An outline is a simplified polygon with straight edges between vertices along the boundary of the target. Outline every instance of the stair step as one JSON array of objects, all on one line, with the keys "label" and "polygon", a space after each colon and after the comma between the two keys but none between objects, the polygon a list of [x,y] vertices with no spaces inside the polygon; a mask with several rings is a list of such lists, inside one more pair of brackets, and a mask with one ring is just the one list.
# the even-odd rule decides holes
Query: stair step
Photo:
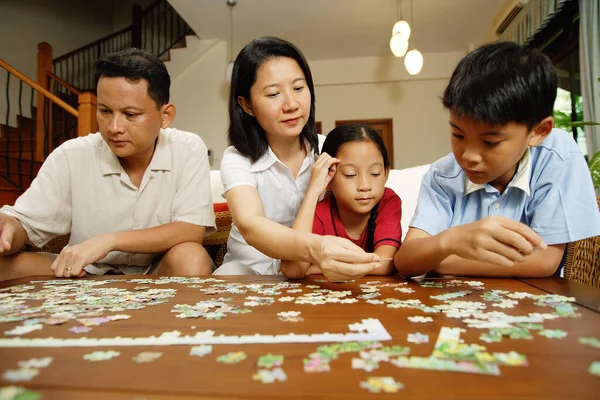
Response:
[{"label": "stair step", "polygon": [[20,175],[16,172],[11,171],[10,175],[7,175],[5,171],[0,171],[2,182],[0,182],[0,187],[4,190],[10,189],[23,192],[30,186],[35,176],[31,177],[27,174],[22,174],[20,179]]},{"label": "stair step", "polygon": [[21,150],[23,153],[28,152],[35,151],[35,146],[36,142],[35,138],[23,138],[22,137],[20,141],[17,137],[10,137],[10,141],[4,137],[0,139],[0,155],[4,155],[7,150],[11,153],[17,153]]},{"label": "stair step", "polygon": [[19,190],[13,189],[5,189],[3,186],[2,182],[0,180],[0,206],[9,205],[14,205],[17,199],[23,192]]}]

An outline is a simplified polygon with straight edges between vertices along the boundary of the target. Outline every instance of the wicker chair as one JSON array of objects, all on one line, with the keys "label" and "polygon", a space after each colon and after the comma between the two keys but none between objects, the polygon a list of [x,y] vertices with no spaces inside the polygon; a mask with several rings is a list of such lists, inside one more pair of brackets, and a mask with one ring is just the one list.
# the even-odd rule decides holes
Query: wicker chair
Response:
[{"label": "wicker chair", "polygon": [[[567,254],[564,269],[564,274],[565,278],[581,283],[587,284],[600,289],[600,235],[586,239],[580,240],[576,242],[569,243],[567,247]],[[600,195],[597,200],[600,209]]]}]

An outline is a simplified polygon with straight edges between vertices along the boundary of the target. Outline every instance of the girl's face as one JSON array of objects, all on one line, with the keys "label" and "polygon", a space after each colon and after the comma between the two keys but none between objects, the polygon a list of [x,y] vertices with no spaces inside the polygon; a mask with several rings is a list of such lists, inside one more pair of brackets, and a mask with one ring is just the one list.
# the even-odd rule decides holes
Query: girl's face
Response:
[{"label": "girl's face", "polygon": [[306,124],[310,115],[311,95],[302,70],[295,60],[285,57],[271,58],[257,69],[255,82],[250,90],[250,102],[240,95],[238,102],[245,112],[255,117],[265,132],[268,140],[272,138],[298,137]]},{"label": "girl's face", "polygon": [[385,169],[383,157],[377,145],[369,141],[348,142],[339,148],[336,156],[340,161],[335,175],[331,182],[330,186],[339,208],[359,214],[368,214],[371,210],[383,197],[384,187],[387,180],[388,170]]}]

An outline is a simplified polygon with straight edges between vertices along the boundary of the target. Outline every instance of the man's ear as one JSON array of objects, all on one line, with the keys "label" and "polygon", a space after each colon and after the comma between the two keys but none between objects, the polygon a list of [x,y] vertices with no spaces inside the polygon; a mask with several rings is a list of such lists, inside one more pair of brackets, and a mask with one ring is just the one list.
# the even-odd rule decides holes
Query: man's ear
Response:
[{"label": "man's ear", "polygon": [[171,103],[170,103],[163,105],[161,108],[161,117],[162,119],[161,124],[161,128],[164,129],[168,128],[174,119],[176,115],[176,111],[175,106]]},{"label": "man's ear", "polygon": [[252,108],[249,102],[242,96],[238,96],[238,103],[247,114],[251,116],[255,116],[254,115],[252,111]]},{"label": "man's ear", "polygon": [[530,133],[530,136],[528,141],[528,145],[532,147],[538,146],[550,133],[554,126],[554,118],[551,116],[547,117],[537,124],[534,127]]}]

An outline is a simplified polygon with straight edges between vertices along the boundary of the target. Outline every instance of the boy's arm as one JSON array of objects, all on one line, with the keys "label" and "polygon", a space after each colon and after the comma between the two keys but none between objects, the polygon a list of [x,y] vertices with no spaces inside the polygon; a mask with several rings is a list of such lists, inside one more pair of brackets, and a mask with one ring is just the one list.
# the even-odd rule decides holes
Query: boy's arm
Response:
[{"label": "boy's arm", "polygon": [[426,232],[417,228],[410,227],[402,245],[398,250],[394,258],[394,264],[397,270],[402,276],[409,277],[422,275],[436,268],[448,255],[442,248],[440,244],[440,235],[431,236]]},{"label": "boy's arm", "polygon": [[[467,224],[452,227],[433,237],[420,229],[410,228],[404,243],[395,257],[395,265],[401,275],[410,276],[420,275],[446,265],[441,263],[453,254],[464,260],[472,260],[482,265],[489,265],[494,264],[500,267],[510,267],[527,261],[527,256],[534,252],[534,247],[546,250],[546,246],[541,237],[526,225],[504,217],[492,216]],[[542,260],[541,270],[546,271],[554,267],[553,273],[561,259],[555,260],[556,254],[553,250],[546,254],[549,260]],[[536,257],[531,261],[538,264],[540,260]],[[479,274],[483,272],[474,270],[472,274]],[[505,276],[513,276],[507,271]],[[446,271],[443,273],[455,273]]]},{"label": "boy's arm", "polygon": [[446,275],[474,276],[491,277],[529,277],[538,278],[551,276],[555,273],[559,266],[565,251],[566,244],[561,244],[557,245],[551,245],[544,249],[540,249],[525,257],[525,261],[516,263],[511,267],[505,267],[494,264],[464,259],[455,255],[452,255],[443,260],[435,270],[438,273]]}]

